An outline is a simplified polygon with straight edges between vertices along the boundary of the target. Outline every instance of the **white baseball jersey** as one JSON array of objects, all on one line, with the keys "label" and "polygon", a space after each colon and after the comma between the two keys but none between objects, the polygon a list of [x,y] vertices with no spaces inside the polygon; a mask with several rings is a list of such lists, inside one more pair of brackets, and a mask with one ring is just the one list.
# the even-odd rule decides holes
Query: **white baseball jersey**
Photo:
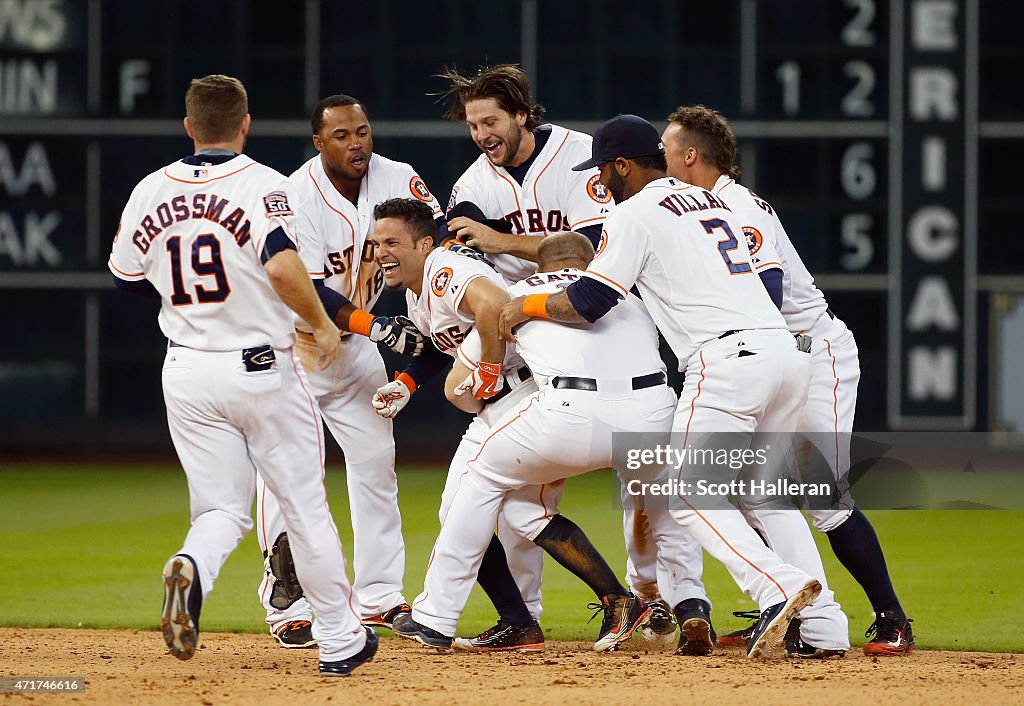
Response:
[{"label": "white baseball jersey", "polygon": [[[516,329],[516,347],[541,387],[554,376],[584,376],[610,380],[627,379],[665,370],[665,366],[658,353],[659,340],[655,324],[639,299],[631,294],[594,324],[568,324],[538,319],[529,320]],[[580,278],[583,272],[573,269],[564,269],[557,272],[537,273],[511,286],[508,291],[511,297],[540,293],[555,293]],[[474,331],[465,340],[459,350],[459,358],[471,364],[479,360],[481,346],[478,334]]]},{"label": "white baseball jersey", "polygon": [[[426,259],[421,293],[418,297],[410,290],[406,291],[409,318],[413,321],[418,329],[430,335],[436,347],[454,358],[458,357],[457,349],[473,328],[475,320],[460,310],[459,306],[469,284],[477,278],[484,277],[504,290],[508,287],[507,281],[489,265],[479,260],[461,255],[442,248],[436,248]],[[508,346],[503,365],[504,369],[509,370],[522,366],[523,362],[512,346]]]},{"label": "white baseball jersey", "polygon": [[749,189],[741,185],[726,175],[721,175],[711,191],[723,198],[743,224],[743,228],[756,272],[779,266],[783,272],[783,302],[781,311],[789,330],[795,334],[808,331],[826,310],[828,306],[824,296],[815,284],[812,276],[804,264],[789,238],[775,210],[766,202]]},{"label": "white baseball jersey", "polygon": [[383,288],[383,275],[375,259],[372,238],[375,222],[373,211],[376,205],[391,198],[417,198],[431,207],[436,218],[442,214],[439,203],[410,164],[394,161],[373,152],[360,186],[358,205],[354,204],[336,190],[326,173],[319,153],[290,175],[290,179],[308,211],[313,231],[312,242],[307,246],[304,227],[300,236],[300,252],[312,278],[325,278],[327,285],[342,294],[359,308],[370,310],[378,299]]},{"label": "white baseball jersey", "polygon": [[666,176],[650,183],[614,211],[605,224],[598,253],[585,274],[613,288],[624,298],[635,283],[647,308],[682,365],[701,344],[731,330],[785,328],[785,322],[754,271],[741,224],[726,203],[709,192]]},{"label": "white baseball jersey", "polygon": [[268,344],[280,349],[291,347],[294,341],[293,315],[273,290],[259,259],[268,233],[281,226],[294,239],[290,184],[284,176],[242,154],[222,163],[195,165],[179,161],[148,175],[135,187],[125,207],[107,266],[116,277],[129,281],[149,280],[161,294],[160,328],[167,338],[185,347],[209,351],[231,351]]},{"label": "white baseball jersey", "polygon": [[[591,136],[551,124],[550,137],[526,173],[521,186],[504,167],[495,167],[482,153],[454,185],[448,207],[468,201],[478,206],[487,218],[507,220],[511,225],[514,234],[538,236],[600,224],[614,206],[610,193],[599,181],[599,169],[575,172],[570,167],[591,158]],[[536,264],[510,255],[487,255],[502,274],[512,281],[517,281],[536,271]]]}]

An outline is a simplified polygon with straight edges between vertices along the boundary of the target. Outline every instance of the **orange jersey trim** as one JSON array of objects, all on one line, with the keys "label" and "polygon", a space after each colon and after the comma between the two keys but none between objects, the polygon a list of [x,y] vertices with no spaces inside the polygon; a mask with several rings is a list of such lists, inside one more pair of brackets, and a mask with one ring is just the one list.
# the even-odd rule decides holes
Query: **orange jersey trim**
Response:
[{"label": "orange jersey trim", "polygon": [[516,203],[517,211],[522,211],[522,207],[518,195],[515,184],[508,177],[503,174],[487,159],[487,163],[497,176],[504,180],[509,186],[512,189],[514,197]]},{"label": "orange jersey trim", "polygon": [[122,271],[115,266],[113,262],[108,260],[108,265],[119,274],[123,275],[126,277],[143,277],[145,276],[144,272],[136,273],[127,273]]},{"label": "orange jersey trim", "polygon": [[607,219],[604,215],[587,219],[582,220],[576,223],[571,225],[571,229],[574,230],[584,224],[592,222],[602,222]]},{"label": "orange jersey trim", "polygon": [[191,184],[204,184],[229,177],[239,173],[256,164],[255,162],[251,162],[251,163],[239,169],[227,174],[204,180],[191,180],[181,179],[170,175],[165,166],[163,173],[166,178],[180,183]]},{"label": "orange jersey trim", "polygon": [[537,189],[539,182],[545,171],[549,168],[568,139],[570,133],[567,131],[561,142],[547,163],[541,170],[538,175],[533,184],[533,189],[534,201],[537,208],[543,212],[537,193]]},{"label": "orange jersey trim", "polygon": [[312,163],[307,168],[307,173],[309,177],[324,203],[329,209],[338,215],[347,223],[352,234],[353,250],[352,262],[349,266],[349,295],[350,300],[354,299],[355,295],[359,295],[360,298],[358,306],[363,309],[363,305],[361,292],[358,288],[355,273],[357,268],[355,267],[356,253],[355,249],[356,239],[356,230],[351,222],[344,213],[335,208],[328,200],[317,182],[312,172]]},{"label": "orange jersey trim", "polygon": [[614,286],[618,290],[623,293],[624,298],[627,295],[629,290],[623,287],[618,283],[612,279],[594,271],[588,270],[587,269],[586,274],[594,276],[606,281]]}]

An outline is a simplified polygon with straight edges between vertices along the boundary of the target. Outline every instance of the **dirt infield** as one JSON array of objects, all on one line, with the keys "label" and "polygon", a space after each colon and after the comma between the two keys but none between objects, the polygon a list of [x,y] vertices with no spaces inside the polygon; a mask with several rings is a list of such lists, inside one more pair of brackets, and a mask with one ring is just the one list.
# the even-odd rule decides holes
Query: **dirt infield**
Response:
[{"label": "dirt infield", "polygon": [[845,659],[820,662],[785,660],[750,662],[738,650],[722,651],[708,658],[682,657],[647,650],[637,638],[619,653],[593,654],[588,643],[550,643],[545,653],[524,656],[439,654],[398,638],[383,639],[376,660],[346,679],[317,677],[315,650],[283,650],[266,635],[236,634],[203,634],[197,656],[185,663],[166,654],[160,633],[133,631],[0,628],[2,675],[25,677],[85,677],[87,684],[84,694],[3,694],[0,704],[14,703],[230,704],[273,703],[317,704],[362,703],[380,704],[529,703],[537,706],[554,704],[755,702],[764,705],[833,701],[844,704],[913,703],[976,704],[1016,702],[1024,685],[1024,655],[920,651],[903,658],[869,658],[854,650]]}]

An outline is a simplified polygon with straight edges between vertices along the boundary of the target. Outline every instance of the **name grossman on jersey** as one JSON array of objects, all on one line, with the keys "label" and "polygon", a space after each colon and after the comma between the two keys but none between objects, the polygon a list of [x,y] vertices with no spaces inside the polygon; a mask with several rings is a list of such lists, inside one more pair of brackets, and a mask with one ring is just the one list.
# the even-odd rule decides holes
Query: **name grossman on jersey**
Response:
[{"label": "name grossman on jersey", "polygon": [[229,208],[229,201],[214,194],[198,193],[191,196],[191,205],[185,195],[179,195],[159,204],[155,210],[155,216],[149,213],[141,219],[139,226],[132,234],[131,240],[141,253],[146,254],[152,242],[156,238],[168,227],[175,223],[190,219],[204,219],[217,223],[227,230],[235,239],[239,247],[243,246],[251,239],[251,224],[242,208]]}]

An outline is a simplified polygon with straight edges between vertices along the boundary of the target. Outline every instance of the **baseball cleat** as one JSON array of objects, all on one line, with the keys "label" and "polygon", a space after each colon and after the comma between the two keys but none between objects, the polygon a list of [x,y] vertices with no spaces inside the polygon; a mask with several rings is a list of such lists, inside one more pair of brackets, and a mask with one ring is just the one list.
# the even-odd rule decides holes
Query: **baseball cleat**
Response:
[{"label": "baseball cleat", "polygon": [[683,601],[675,607],[675,612],[680,628],[680,636],[676,653],[682,655],[705,656],[713,652],[716,642],[716,635],[710,619],[711,605],[700,599],[693,598]]},{"label": "baseball cleat", "polygon": [[379,628],[393,629],[393,622],[399,615],[411,613],[411,608],[408,604],[404,602],[387,611],[363,618],[361,622],[365,626],[369,626]]},{"label": "baseball cleat", "polygon": [[794,617],[821,592],[821,584],[816,580],[811,579],[798,591],[790,596],[786,601],[778,603],[762,611],[758,620],[754,627],[754,631],[747,643],[747,654],[749,658],[772,657],[783,646],[789,626]]},{"label": "baseball cleat", "polygon": [[880,611],[875,620],[865,633],[865,638],[874,635],[873,639],[864,646],[863,650],[866,655],[886,656],[891,655],[903,655],[912,652],[915,644],[915,640],[911,626],[912,621],[901,614],[892,612]]},{"label": "baseball cleat", "polygon": [[505,652],[539,652],[545,650],[545,639],[539,624],[535,621],[527,625],[516,625],[499,620],[497,624],[472,638],[456,638],[453,645],[456,649],[465,651],[498,653]]},{"label": "baseball cleat", "polygon": [[198,643],[199,627],[199,618],[202,601],[202,595],[197,567],[193,559],[189,555],[177,554],[170,558],[163,569],[164,597],[161,622],[161,631],[171,654],[182,660],[189,660],[194,654]]},{"label": "baseball cleat", "polygon": [[645,623],[640,626],[639,633],[645,641],[663,645],[670,645],[675,641],[676,621],[668,604],[664,600],[660,599],[646,603],[651,610],[651,614]]},{"label": "baseball cleat", "polygon": [[757,610],[749,611],[734,611],[733,616],[741,618],[751,620],[751,624],[746,628],[723,635],[717,637],[716,644],[717,647],[745,647],[748,639],[752,634],[757,621],[761,613]]},{"label": "baseball cleat", "polygon": [[319,661],[319,672],[320,676],[335,677],[349,676],[354,669],[372,660],[378,649],[379,638],[371,627],[364,627],[366,634],[366,642],[362,649],[354,655],[340,661]]},{"label": "baseball cleat", "polygon": [[838,649],[828,649],[816,647],[798,638],[794,640],[787,640],[785,648],[785,656],[789,658],[814,659],[818,659],[823,660],[831,658],[841,658],[845,656],[846,650]]},{"label": "baseball cleat", "polygon": [[650,616],[651,608],[646,605],[632,594],[604,596],[601,603],[590,603],[587,607],[595,611],[594,615],[591,620],[600,612],[604,613],[600,634],[593,647],[594,651],[603,652],[616,650],[620,644],[630,639],[634,631]]},{"label": "baseball cleat", "polygon": [[411,613],[405,613],[397,616],[393,622],[392,629],[396,635],[416,641],[425,646],[447,651],[452,646],[453,638],[421,624],[413,619]]},{"label": "baseball cleat", "polygon": [[273,631],[272,635],[282,647],[296,649],[311,648],[318,644],[312,634],[311,628],[312,626],[310,620],[292,620],[284,623]]}]

